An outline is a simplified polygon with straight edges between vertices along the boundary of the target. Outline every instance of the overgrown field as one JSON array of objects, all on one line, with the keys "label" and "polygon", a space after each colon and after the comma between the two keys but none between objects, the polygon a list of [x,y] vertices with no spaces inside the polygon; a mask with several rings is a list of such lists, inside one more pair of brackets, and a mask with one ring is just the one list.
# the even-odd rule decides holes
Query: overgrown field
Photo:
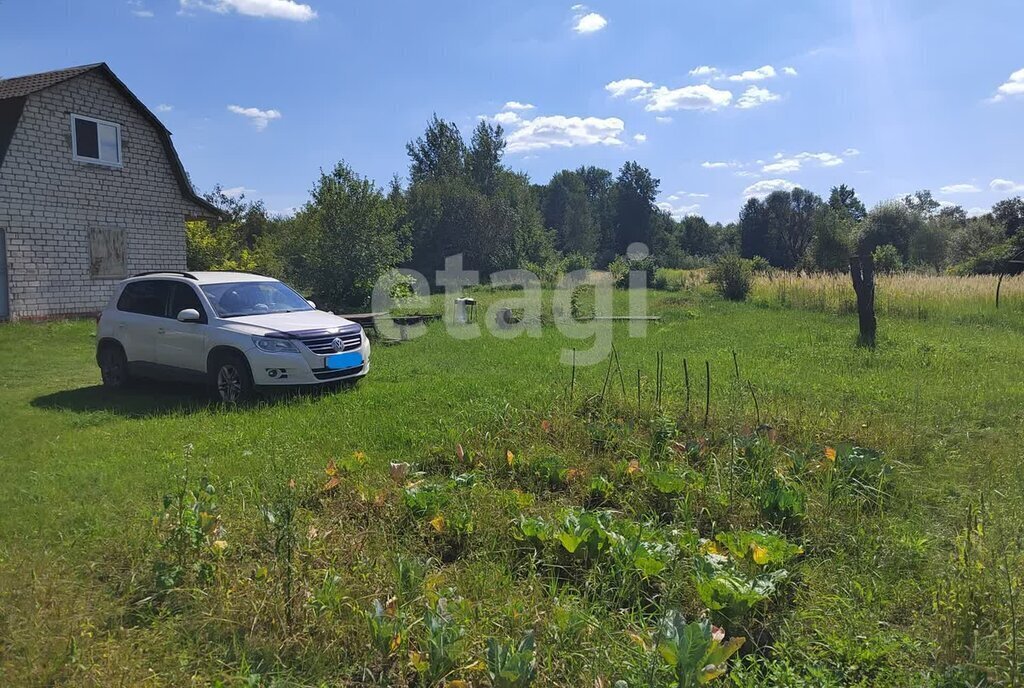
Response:
[{"label": "overgrown field", "polygon": [[[664,317],[638,339],[616,324],[616,359],[574,371],[558,361],[563,347],[587,348],[546,325],[538,337],[455,339],[436,322],[416,341],[375,348],[371,375],[354,389],[332,394],[279,396],[251,408],[222,408],[186,388],[145,387],[112,396],[99,389],[90,322],[3,326],[0,335],[0,685],[227,685],[680,686],[727,668],[720,685],[1019,685],[1024,658],[1021,600],[1024,545],[1024,387],[1020,308],[986,321],[882,312],[877,350],[856,347],[856,318],[827,309],[788,308],[789,302],[734,304],[687,284],[681,292],[655,292],[649,310]],[[510,294],[480,294],[484,302]]]}]

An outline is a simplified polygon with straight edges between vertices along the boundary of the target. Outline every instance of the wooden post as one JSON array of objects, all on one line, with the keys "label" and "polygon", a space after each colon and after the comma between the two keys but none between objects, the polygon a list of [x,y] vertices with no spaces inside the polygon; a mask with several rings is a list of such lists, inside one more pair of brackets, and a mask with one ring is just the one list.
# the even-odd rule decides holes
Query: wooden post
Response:
[{"label": "wooden post", "polygon": [[860,344],[871,347],[875,347],[877,326],[874,307],[875,298],[874,263],[871,253],[864,256],[851,256],[850,261],[851,276],[856,294],[859,320]]}]

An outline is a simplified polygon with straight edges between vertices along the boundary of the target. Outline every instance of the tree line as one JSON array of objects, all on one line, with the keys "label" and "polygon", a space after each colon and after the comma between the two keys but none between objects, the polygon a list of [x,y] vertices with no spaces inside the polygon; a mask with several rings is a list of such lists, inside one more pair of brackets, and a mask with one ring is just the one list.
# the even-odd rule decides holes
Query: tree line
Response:
[{"label": "tree line", "polygon": [[1019,197],[1003,200],[981,217],[969,217],[960,206],[941,206],[927,190],[867,210],[852,188],[842,185],[832,188],[827,200],[801,187],[747,200],[736,222],[711,224],[697,214],[677,219],[656,204],[661,182],[637,162],[627,162],[615,173],[592,165],[558,171],[546,184],[537,184],[502,163],[506,143],[501,125],[480,121],[467,142],[455,124],[434,116],[421,136],[408,143],[408,185],[396,175],[384,189],[342,163],[319,175],[306,203],[291,217],[271,216],[261,202],[226,196],[219,186],[204,197],[224,211],[222,222],[188,222],[186,229],[189,268],[251,271],[281,277],[329,308],[356,308],[366,305],[377,277],[395,267],[409,267],[429,276],[443,267],[445,257],[462,253],[465,267],[486,274],[510,268],[528,268],[546,280],[572,269],[622,265],[628,245],[640,241],[652,250],[643,267],[695,268],[728,254],[759,258],[779,268],[812,271],[843,271],[852,253],[874,252],[882,270],[916,269],[967,273],[1003,271],[1013,267],[1008,258],[1024,248],[1024,201]]}]

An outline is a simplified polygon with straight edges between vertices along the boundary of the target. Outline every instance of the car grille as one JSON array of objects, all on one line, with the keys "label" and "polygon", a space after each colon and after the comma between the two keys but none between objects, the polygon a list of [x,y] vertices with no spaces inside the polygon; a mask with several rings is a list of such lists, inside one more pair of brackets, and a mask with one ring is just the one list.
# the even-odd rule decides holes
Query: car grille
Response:
[{"label": "car grille", "polygon": [[[345,351],[350,351],[359,349],[361,345],[361,330],[338,334],[322,335],[306,337],[301,337],[300,340],[309,350],[318,355],[328,355]],[[333,344],[335,339],[340,339],[342,344],[342,349],[336,349]]]}]

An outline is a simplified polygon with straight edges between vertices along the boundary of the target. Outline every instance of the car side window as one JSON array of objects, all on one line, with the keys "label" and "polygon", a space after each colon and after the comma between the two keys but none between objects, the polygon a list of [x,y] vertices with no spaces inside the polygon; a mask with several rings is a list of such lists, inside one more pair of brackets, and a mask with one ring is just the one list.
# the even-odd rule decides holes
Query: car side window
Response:
[{"label": "car side window", "polygon": [[207,318],[205,310],[194,288],[188,284],[177,282],[174,286],[169,313],[169,317],[176,318],[177,314],[186,309],[194,309],[199,312],[201,318],[200,322],[207,323]]},{"label": "car side window", "polygon": [[168,300],[174,283],[167,280],[143,280],[130,283],[126,286],[118,300],[117,309],[122,311],[157,317],[168,317],[167,312]]}]

